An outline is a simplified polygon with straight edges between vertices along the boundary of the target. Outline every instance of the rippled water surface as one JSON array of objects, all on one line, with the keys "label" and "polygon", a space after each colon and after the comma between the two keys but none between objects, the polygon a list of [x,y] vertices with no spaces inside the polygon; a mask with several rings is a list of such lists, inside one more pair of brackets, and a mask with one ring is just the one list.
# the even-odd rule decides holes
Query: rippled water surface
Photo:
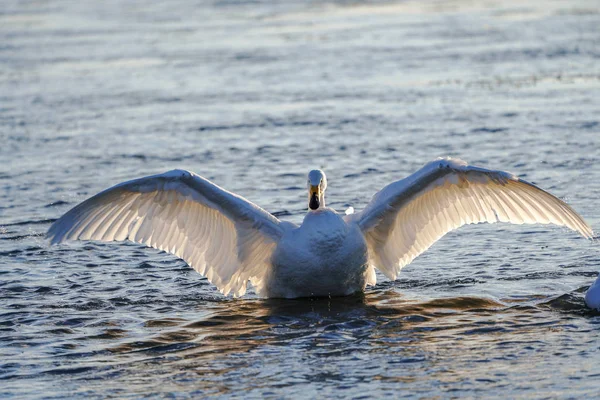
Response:
[{"label": "rippled water surface", "polygon": [[328,205],[342,211],[351,205],[360,210],[378,188],[409,174],[436,156],[457,156],[479,165],[513,171],[570,202],[598,231],[600,186],[600,10],[596,1],[549,2],[430,1],[422,2],[146,1],[2,1],[0,15],[0,397],[63,398],[224,395],[234,397],[471,397],[592,398],[600,392],[600,314],[584,307],[583,295],[600,268],[598,245],[564,229],[545,226],[470,225],[447,235],[390,282],[383,277],[361,297],[302,300],[262,300],[251,294],[242,299],[225,298],[201,276],[175,257],[133,244],[74,243],[50,247],[42,236],[52,221],[80,201],[120,181],[177,168],[191,169],[286,219],[300,223],[306,208],[305,175],[310,168],[324,167],[329,177]]}]

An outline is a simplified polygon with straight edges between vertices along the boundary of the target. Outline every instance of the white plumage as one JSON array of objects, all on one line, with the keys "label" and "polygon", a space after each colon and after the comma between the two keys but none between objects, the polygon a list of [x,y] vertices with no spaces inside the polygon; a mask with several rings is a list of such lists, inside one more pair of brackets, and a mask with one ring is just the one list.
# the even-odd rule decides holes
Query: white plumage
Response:
[{"label": "white plumage", "polygon": [[596,280],[590,287],[586,293],[585,299],[586,305],[590,308],[600,311],[600,275]]},{"label": "white plumage", "polygon": [[283,227],[279,220],[267,212],[244,199],[224,190],[205,179],[188,171],[176,170],[167,173],[134,180],[117,185],[83,202],[68,212],[50,227],[48,234],[54,244],[70,239],[113,241],[129,240],[169,252],[183,259],[198,272],[205,276],[225,294],[240,296],[245,293],[248,279],[261,293],[270,267],[270,258],[276,243],[283,233]]},{"label": "white plumage", "polygon": [[375,285],[375,267],[391,279],[396,279],[400,270],[445,234],[465,224],[485,222],[538,223],[566,226],[587,238],[593,238],[593,231],[570,206],[547,192],[509,173],[470,166],[463,161],[449,158],[432,161],[408,178],[392,183],[377,193],[363,211],[341,215],[326,207],[324,194],[327,183],[324,173],[317,170],[309,172],[309,210],[301,226],[282,221],[245,199],[227,191],[191,172],[176,170],[119,184],[79,204],[54,223],[47,233],[53,244],[72,239],[112,241],[129,240],[167,251],[181,258],[219,288],[223,294],[244,295],[248,280],[262,297],[292,297],[345,295],[364,290],[366,284]]},{"label": "white plumage", "polygon": [[470,166],[462,160],[450,159],[440,159],[430,163],[408,178],[392,183],[376,194],[366,208],[351,219],[360,225],[370,246],[370,261],[390,279],[396,279],[401,268],[410,262],[448,232],[466,224],[488,222],[509,222],[515,224],[551,223],[568,227],[591,239],[594,233],[583,219],[569,206],[561,200],[537,187],[509,173]]}]

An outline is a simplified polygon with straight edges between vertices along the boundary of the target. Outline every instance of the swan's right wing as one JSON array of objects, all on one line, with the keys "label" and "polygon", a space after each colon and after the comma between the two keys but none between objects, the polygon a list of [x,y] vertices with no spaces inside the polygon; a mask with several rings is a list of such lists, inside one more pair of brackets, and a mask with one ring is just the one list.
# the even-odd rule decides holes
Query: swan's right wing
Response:
[{"label": "swan's right wing", "polygon": [[396,279],[401,268],[427,249],[445,234],[465,224],[480,223],[508,222],[516,224],[549,223],[565,226],[588,238],[593,238],[592,228],[571,207],[551,194],[509,173],[472,166],[459,159],[439,159],[429,163],[420,170],[407,178],[390,184],[376,194],[364,210],[356,214],[346,216],[346,220],[356,222],[364,234],[369,248],[370,263],[391,279]]},{"label": "swan's right wing", "polygon": [[117,185],[98,194],[71,209],[50,227],[48,235],[52,243],[59,243],[70,239],[110,241],[128,240],[166,251],[180,257],[217,287],[223,294],[244,295],[249,279],[259,294],[263,292],[266,280],[271,270],[271,255],[283,231],[283,226],[277,218],[249,201],[225,190],[190,171],[176,170],[166,173],[133,180]]}]

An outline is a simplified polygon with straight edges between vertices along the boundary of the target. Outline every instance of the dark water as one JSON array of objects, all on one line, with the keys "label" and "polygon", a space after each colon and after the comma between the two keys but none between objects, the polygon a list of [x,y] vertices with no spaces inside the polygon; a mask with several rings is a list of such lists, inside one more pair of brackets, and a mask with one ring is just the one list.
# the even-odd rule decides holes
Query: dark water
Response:
[{"label": "dark water", "polygon": [[328,205],[342,211],[351,204],[359,210],[379,187],[409,174],[436,156],[457,156],[479,165],[514,171],[568,201],[599,231],[600,179],[600,11],[597,1],[549,2],[265,2],[2,1],[0,15],[0,397],[79,398],[163,396],[190,397],[218,394],[234,397],[463,397],[592,398],[600,392],[600,315],[585,308],[582,295],[600,269],[599,246],[563,229],[544,226],[469,226],[448,235],[407,267],[395,283],[383,278],[362,297],[293,301],[225,298],[183,262],[165,254],[133,244],[76,243],[50,248],[42,236],[51,222],[76,203],[117,182],[174,168],[188,168],[292,221],[300,222],[305,211],[305,175],[310,168],[324,167],[329,177]]}]

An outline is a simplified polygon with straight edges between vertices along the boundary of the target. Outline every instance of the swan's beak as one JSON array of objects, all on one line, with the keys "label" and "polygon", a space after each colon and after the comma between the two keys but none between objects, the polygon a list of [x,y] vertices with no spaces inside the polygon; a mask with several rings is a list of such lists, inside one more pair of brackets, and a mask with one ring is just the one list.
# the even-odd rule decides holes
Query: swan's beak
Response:
[{"label": "swan's beak", "polygon": [[311,210],[315,210],[319,208],[320,204],[320,186],[316,186],[310,185],[309,192],[309,207]]}]

